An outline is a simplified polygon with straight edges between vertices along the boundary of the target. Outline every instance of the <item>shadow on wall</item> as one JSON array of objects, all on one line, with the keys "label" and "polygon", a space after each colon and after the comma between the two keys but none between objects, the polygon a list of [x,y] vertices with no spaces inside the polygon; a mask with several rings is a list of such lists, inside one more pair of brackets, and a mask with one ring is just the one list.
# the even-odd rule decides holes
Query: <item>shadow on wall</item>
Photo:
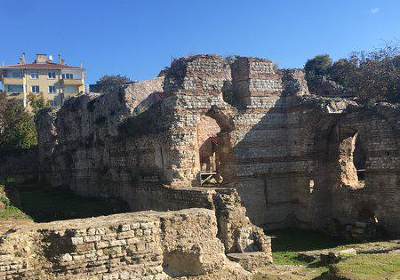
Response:
[{"label": "shadow on wall", "polygon": [[341,116],[336,117],[327,115],[320,118],[315,125],[311,134],[314,143],[311,147],[310,151],[316,155],[314,158],[314,167],[312,171],[312,179],[314,183],[312,194],[312,204],[310,205],[312,213],[312,224],[313,228],[322,229],[328,220],[334,216],[334,212],[333,208],[337,208],[336,204],[343,204],[337,197],[337,193],[345,189],[352,190],[362,189],[365,185],[364,182],[359,180],[358,176],[358,172],[365,174],[365,170],[357,170],[355,164],[355,158],[358,166],[365,166],[365,161],[362,162],[366,157],[364,148],[357,146],[361,144],[361,135],[355,127],[343,125],[345,117]]},{"label": "shadow on wall", "polygon": [[[383,132],[388,127],[375,116],[361,111],[362,121],[355,118],[357,114],[344,111],[351,102],[347,100],[323,98],[309,95],[303,73],[298,70],[275,71],[272,61],[253,58],[238,58],[231,66],[231,85],[223,71],[221,57],[201,55],[174,61],[166,74],[164,84],[165,98],[152,105],[150,109],[134,117],[127,106],[130,96],[120,94],[117,102],[112,103],[110,97],[104,96],[92,100],[82,97],[68,103],[57,113],[58,144],[54,163],[65,153],[71,152],[73,164],[66,158],[55,172],[57,176],[65,174],[65,181],[71,182],[72,190],[93,196],[120,197],[128,201],[132,209],[158,209],[170,204],[180,209],[209,203],[201,198],[199,203],[185,191],[175,197],[176,193],[169,192],[169,186],[184,188],[200,185],[200,180],[196,176],[203,166],[205,171],[220,173],[223,180],[222,186],[232,187],[237,189],[252,221],[258,225],[266,225],[269,229],[292,226],[308,229],[313,228],[321,229],[325,220],[331,217],[351,221],[356,220],[355,202],[376,200],[376,205],[394,205],[396,198],[395,190],[396,183],[395,172],[379,172],[381,167],[397,159],[397,147],[390,148],[391,156],[383,156],[382,151],[393,144],[384,142],[391,137]],[[397,212],[395,206],[385,218],[380,219],[385,223]],[[100,124],[95,121],[100,113],[108,119]],[[361,145],[366,152],[366,156],[356,156],[363,153],[356,145],[361,138]],[[361,188],[361,173],[365,173],[365,187]],[[89,112],[87,107],[92,101],[96,110]],[[371,144],[375,145],[373,158],[369,153]],[[395,198],[388,197],[390,187]],[[369,172],[373,164],[375,172]],[[385,195],[375,197],[378,192]]]},{"label": "shadow on wall", "polygon": [[395,232],[400,230],[392,221],[396,215],[396,193],[391,193],[396,184],[396,172],[393,166],[387,164],[388,159],[386,150],[390,149],[393,156],[397,158],[397,146],[392,129],[385,120],[376,114],[366,113],[361,107],[357,110],[337,115],[321,117],[310,134],[314,142],[310,150],[315,154],[312,178],[315,183],[310,206],[312,218],[312,227],[316,229],[324,229],[328,220],[333,219],[337,220],[342,224],[354,225],[356,222],[378,224],[377,215],[379,215],[379,226]]},{"label": "shadow on wall", "polygon": [[[240,74],[243,70],[235,70],[240,73],[232,73],[233,89],[235,93],[232,103],[239,112],[235,118],[235,130],[230,133],[230,139],[233,150],[234,158],[226,168],[234,171],[234,183],[229,185],[237,189],[247,210],[249,217],[255,224],[264,225],[271,229],[275,228],[293,226],[296,221],[295,208],[298,200],[293,193],[293,189],[299,184],[295,175],[305,171],[296,170],[298,157],[291,143],[297,141],[296,134],[289,106],[299,93],[303,90],[294,73],[286,73],[281,76],[272,69],[265,70],[269,74],[250,74],[251,79],[244,79]],[[261,63],[256,62],[253,71],[257,72],[257,67],[263,63],[269,65],[268,60]],[[257,79],[257,75],[267,79],[261,82]],[[282,84],[278,83],[282,78]]]},{"label": "shadow on wall", "polygon": [[[287,227],[296,227],[306,229],[324,230],[328,222],[333,218],[343,224],[352,224],[365,220],[360,213],[366,213],[357,205],[362,204],[377,205],[368,219],[372,222],[379,219],[379,226],[393,232],[400,231],[399,227],[393,221],[397,215],[396,172],[387,162],[390,149],[390,156],[397,158],[397,147],[393,132],[389,124],[378,115],[367,111],[363,108],[348,111],[338,108],[333,113],[323,107],[327,101],[321,100],[310,105],[304,98],[284,94],[273,99],[273,104],[266,113],[254,109],[250,112],[243,111],[236,121],[236,131],[232,132],[232,138],[237,167],[237,188],[251,220],[256,224],[262,224],[268,229]],[[250,130],[246,131],[240,136],[239,130],[244,131],[249,122],[248,117],[257,120]],[[335,100],[339,103],[348,101]],[[265,115],[256,119],[261,114]]]}]

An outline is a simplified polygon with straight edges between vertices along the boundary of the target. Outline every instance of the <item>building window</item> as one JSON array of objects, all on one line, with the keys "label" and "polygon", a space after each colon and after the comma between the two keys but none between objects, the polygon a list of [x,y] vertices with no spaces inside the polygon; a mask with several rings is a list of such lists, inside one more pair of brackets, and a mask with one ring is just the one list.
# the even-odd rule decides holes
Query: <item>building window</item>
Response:
[{"label": "building window", "polygon": [[51,99],[51,106],[56,107],[57,106],[57,102],[54,98],[52,101]]},{"label": "building window", "polygon": [[5,85],[5,90],[6,92],[17,93],[23,93],[24,91],[23,85]]},{"label": "building window", "polygon": [[32,93],[39,93],[39,86],[32,86],[31,89],[32,89]]},{"label": "building window", "polygon": [[23,77],[22,72],[12,72],[11,75],[12,78],[22,78]]},{"label": "building window", "polygon": [[55,72],[48,72],[48,78],[51,79],[55,79],[56,77],[56,76]]},{"label": "building window", "polygon": [[39,77],[38,72],[31,72],[30,75],[31,79],[38,79]]},{"label": "building window", "polygon": [[56,91],[55,86],[49,86],[49,93],[55,93]]},{"label": "building window", "polygon": [[74,92],[74,87],[65,87],[64,89],[64,93],[71,94],[75,93]]},{"label": "building window", "polygon": [[69,73],[66,73],[62,74],[62,79],[73,79],[73,74]]}]

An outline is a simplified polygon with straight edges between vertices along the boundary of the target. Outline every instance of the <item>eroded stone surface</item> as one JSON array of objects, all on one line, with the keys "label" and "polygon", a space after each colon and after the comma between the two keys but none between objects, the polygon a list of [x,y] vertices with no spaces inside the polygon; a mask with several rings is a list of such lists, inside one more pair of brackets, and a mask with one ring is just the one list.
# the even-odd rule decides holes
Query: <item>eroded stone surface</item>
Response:
[{"label": "eroded stone surface", "polygon": [[[302,70],[276,70],[272,62],[265,59],[240,57],[230,64],[224,63],[219,55],[198,55],[175,60],[162,77],[134,84],[124,90],[103,95],[84,95],[67,101],[61,109],[42,111],[37,118],[39,167],[39,179],[55,188],[66,187],[81,195],[122,199],[128,203],[132,211],[150,210],[173,211],[195,207],[210,209],[216,216],[200,222],[213,225],[208,229],[193,225],[197,218],[165,213],[146,215],[146,227],[140,223],[118,224],[117,228],[97,227],[66,231],[74,224],[64,224],[60,230],[34,228],[6,236],[3,271],[37,275],[43,279],[45,274],[68,279],[63,273],[104,274],[102,279],[143,279],[149,275],[155,279],[165,274],[190,279],[246,279],[250,276],[237,265],[227,265],[224,253],[239,253],[260,252],[270,259],[270,241],[256,225],[262,225],[270,229],[291,226],[307,229],[325,230],[328,221],[332,221],[338,233],[357,223],[373,223],[392,234],[400,234],[399,212],[400,198],[398,178],[400,161],[398,157],[400,106],[381,103],[366,108],[350,98],[328,98],[309,95]],[[212,137],[207,156],[215,154],[216,186],[207,188],[201,187],[200,177],[202,165],[201,147],[206,141]],[[190,260],[190,265],[181,266],[180,259]],[[136,241],[134,249],[130,248],[130,238]],[[358,158],[355,154],[362,150],[364,155]],[[361,179],[360,168],[365,178]]]},{"label": "eroded stone surface", "polygon": [[144,212],[114,215],[88,219],[64,221],[19,227],[3,235],[0,247],[0,279],[166,279],[184,277],[191,279],[250,279],[250,274],[236,264],[232,263],[226,258],[223,245],[217,237],[217,223],[213,211],[204,209],[191,209],[175,212],[164,213],[150,212]]},{"label": "eroded stone surface", "polygon": [[[199,192],[184,189],[199,187],[200,166],[198,126],[204,116],[212,117],[221,129],[217,135],[218,173],[223,178],[222,186],[237,189],[251,222],[271,228],[294,226],[306,229],[324,229],[327,221],[335,218],[342,226],[367,219],[374,220],[387,231],[393,234],[400,233],[400,223],[396,222],[399,213],[400,197],[398,189],[399,159],[398,155],[400,107],[383,103],[365,107],[348,98],[329,98],[309,95],[302,70],[275,70],[273,63],[265,59],[240,57],[228,66],[219,55],[198,55],[175,60],[165,72],[165,77],[134,84],[135,88],[100,96],[82,96],[69,101],[57,112],[44,112],[38,117],[39,146],[41,177],[55,187],[65,185],[81,195],[124,198],[130,205],[132,210],[158,209],[163,210],[192,207],[211,207],[208,199],[197,200]],[[354,164],[355,136],[360,137],[365,155],[363,171],[365,175],[364,181],[359,180]],[[159,93],[161,80],[163,84],[163,93],[143,112],[135,108],[143,101],[135,101],[137,95],[142,100]],[[174,188],[183,189],[178,203]]]}]

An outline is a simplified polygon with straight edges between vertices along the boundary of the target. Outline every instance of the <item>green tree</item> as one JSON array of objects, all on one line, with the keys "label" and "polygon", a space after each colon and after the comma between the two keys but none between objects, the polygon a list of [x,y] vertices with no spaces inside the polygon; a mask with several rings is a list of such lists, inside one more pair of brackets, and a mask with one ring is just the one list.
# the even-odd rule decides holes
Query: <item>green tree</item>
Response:
[{"label": "green tree", "polygon": [[399,50],[396,46],[388,45],[384,47],[370,52],[361,52],[353,53],[348,60],[352,64],[353,70],[346,73],[345,81],[343,85],[357,96],[362,103],[372,103],[380,101],[395,102],[400,102],[400,61]]},{"label": "green tree", "polygon": [[318,55],[313,58],[314,59],[309,59],[306,63],[304,68],[306,73],[307,74],[317,76],[322,76],[327,74],[332,64],[332,60],[328,54],[321,54],[323,55]]},{"label": "green tree", "polygon": [[34,114],[36,115],[38,111],[42,110],[40,109],[49,108],[50,106],[50,102],[45,100],[43,93],[39,93],[38,95],[34,94],[32,94],[28,95],[28,100],[29,104],[31,107]]},{"label": "green tree", "polygon": [[398,55],[393,58],[393,63],[395,67],[400,69],[400,55]]},{"label": "green tree", "polygon": [[339,84],[343,86],[348,86],[349,84],[349,75],[350,75],[356,71],[356,66],[352,62],[347,59],[339,59],[339,60],[333,63],[333,64],[328,71],[330,79],[331,79]]},{"label": "green tree", "polygon": [[36,132],[33,118],[18,101],[14,100],[7,100],[4,95],[0,95],[0,151],[9,150],[24,149],[29,148],[37,144]]},{"label": "green tree", "polygon": [[320,78],[327,75],[329,70],[332,65],[332,60],[328,54],[320,54],[322,55],[318,55],[311,59],[309,59],[306,63],[304,68],[307,82],[309,87],[312,92],[315,92],[315,88],[319,86],[318,82]]},{"label": "green tree", "polygon": [[347,93],[357,97],[361,103],[373,103],[381,101],[394,102],[400,102],[400,52],[398,47],[394,45],[386,45],[386,46],[373,51],[368,52],[364,51],[352,53],[348,58],[340,59],[332,64],[332,61],[328,55],[319,55],[314,58],[307,61],[305,68],[307,82],[311,92],[318,93],[318,89],[323,88],[325,81],[333,81],[342,86]]},{"label": "green tree", "polygon": [[105,75],[100,78],[100,79],[94,86],[94,91],[101,93],[105,93],[114,92],[118,91],[127,84],[133,82],[130,78],[125,76],[119,75]]}]

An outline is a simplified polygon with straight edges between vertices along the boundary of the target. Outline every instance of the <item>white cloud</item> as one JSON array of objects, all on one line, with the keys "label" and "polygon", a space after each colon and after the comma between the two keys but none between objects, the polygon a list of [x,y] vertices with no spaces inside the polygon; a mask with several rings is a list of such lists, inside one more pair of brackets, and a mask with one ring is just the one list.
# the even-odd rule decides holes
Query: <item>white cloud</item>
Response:
[{"label": "white cloud", "polygon": [[375,8],[370,9],[370,13],[373,14],[375,14],[379,12],[380,10],[380,8],[379,7],[375,7]]}]

